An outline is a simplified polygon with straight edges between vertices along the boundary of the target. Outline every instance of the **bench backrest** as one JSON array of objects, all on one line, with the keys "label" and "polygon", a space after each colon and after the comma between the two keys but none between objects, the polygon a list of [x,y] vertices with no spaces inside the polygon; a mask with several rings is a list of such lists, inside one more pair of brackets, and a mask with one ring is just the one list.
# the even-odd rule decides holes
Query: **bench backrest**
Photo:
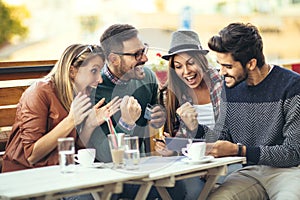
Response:
[{"label": "bench backrest", "polygon": [[38,79],[43,77],[49,73],[55,64],[56,60],[46,60],[44,61],[36,61],[14,62],[0,62],[0,169],[1,167],[1,157],[5,148],[6,143],[13,124],[15,120],[16,108],[18,102],[20,98],[23,93],[32,83]]}]

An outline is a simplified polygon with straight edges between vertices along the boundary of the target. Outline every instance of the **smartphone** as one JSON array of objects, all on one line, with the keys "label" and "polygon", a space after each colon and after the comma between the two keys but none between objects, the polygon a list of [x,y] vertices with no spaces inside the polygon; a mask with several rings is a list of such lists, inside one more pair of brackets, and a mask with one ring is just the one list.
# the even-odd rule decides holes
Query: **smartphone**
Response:
[{"label": "smartphone", "polygon": [[[182,148],[186,147],[186,146],[190,141],[188,140],[191,140],[187,138],[171,137],[166,137],[165,139],[167,147],[169,150],[178,151],[182,152],[181,151]],[[197,139],[193,138],[192,141],[193,142],[205,142],[205,139]]]},{"label": "smartphone", "polygon": [[144,117],[145,119],[150,120],[151,120],[151,114],[152,112],[151,111],[153,107],[153,106],[148,103],[145,110]]}]

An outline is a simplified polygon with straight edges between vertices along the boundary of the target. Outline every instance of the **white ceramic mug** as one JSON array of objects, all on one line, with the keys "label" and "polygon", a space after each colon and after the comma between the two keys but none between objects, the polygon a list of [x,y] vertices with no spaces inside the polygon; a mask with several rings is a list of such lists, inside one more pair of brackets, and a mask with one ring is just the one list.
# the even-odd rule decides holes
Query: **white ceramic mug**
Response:
[{"label": "white ceramic mug", "polygon": [[204,142],[196,142],[188,144],[186,148],[182,148],[182,154],[188,157],[189,159],[197,161],[198,160],[202,160],[200,159],[204,158],[206,149],[206,143]]},{"label": "white ceramic mug", "polygon": [[92,148],[88,148],[86,149],[82,149],[78,150],[78,152],[74,157],[75,162],[76,162],[85,167],[93,166],[91,165],[94,163],[96,152],[96,150]]}]

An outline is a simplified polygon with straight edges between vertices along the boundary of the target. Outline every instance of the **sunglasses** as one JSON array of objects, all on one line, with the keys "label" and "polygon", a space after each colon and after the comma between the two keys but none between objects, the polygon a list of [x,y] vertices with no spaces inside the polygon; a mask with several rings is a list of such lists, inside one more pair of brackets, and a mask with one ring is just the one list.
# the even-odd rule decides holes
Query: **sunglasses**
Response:
[{"label": "sunglasses", "polygon": [[93,53],[93,51],[94,47],[91,45],[89,45],[81,51],[74,59],[75,60],[76,60],[83,54],[88,50],[91,52],[89,53]]},{"label": "sunglasses", "polygon": [[116,52],[111,52],[118,55],[133,56],[135,57],[136,61],[140,61],[142,59],[143,55],[146,55],[148,51],[148,44],[144,43],[146,44],[144,44],[145,48],[141,49],[134,53],[130,53]]}]

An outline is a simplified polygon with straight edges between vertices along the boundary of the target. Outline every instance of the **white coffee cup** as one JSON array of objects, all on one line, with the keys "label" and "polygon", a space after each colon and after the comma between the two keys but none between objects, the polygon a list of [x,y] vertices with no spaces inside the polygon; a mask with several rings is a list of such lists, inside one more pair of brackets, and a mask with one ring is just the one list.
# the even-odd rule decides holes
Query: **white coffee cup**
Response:
[{"label": "white coffee cup", "polygon": [[82,149],[78,150],[78,152],[74,157],[75,162],[76,162],[85,167],[93,166],[91,165],[94,163],[96,152],[96,150],[92,148],[88,148],[86,149]]},{"label": "white coffee cup", "polygon": [[204,142],[195,142],[193,143],[187,144],[187,146],[186,148],[182,148],[182,154],[188,157],[189,159],[197,161],[198,160],[200,160],[204,158],[206,149],[206,143]]}]

